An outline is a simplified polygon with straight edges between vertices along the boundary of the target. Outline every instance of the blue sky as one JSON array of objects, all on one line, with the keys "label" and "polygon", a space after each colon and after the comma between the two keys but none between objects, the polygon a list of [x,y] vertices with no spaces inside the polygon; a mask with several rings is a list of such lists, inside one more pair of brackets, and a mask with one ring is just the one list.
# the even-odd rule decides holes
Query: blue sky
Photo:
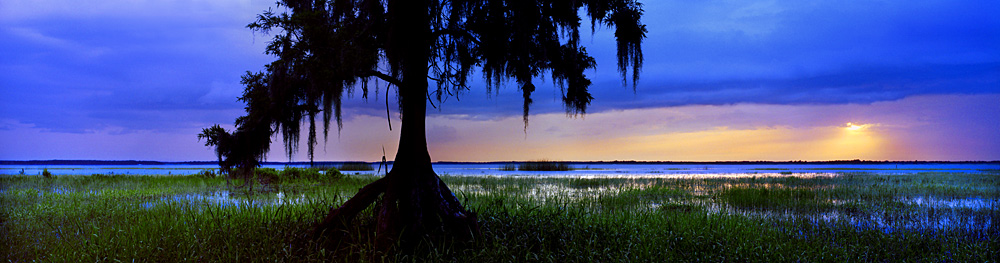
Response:
[{"label": "blue sky", "polygon": [[[589,72],[595,98],[586,117],[566,117],[557,87],[544,83],[534,95],[533,115],[526,134],[520,123],[520,95],[512,85],[489,95],[481,85],[431,110],[429,142],[434,159],[462,161],[546,159],[599,160],[622,159],[653,160],[824,160],[828,159],[959,160],[1000,160],[1000,47],[1000,1],[647,1],[644,19],[650,32],[643,46],[646,62],[636,91],[622,85],[615,64],[613,30],[600,29],[582,41],[598,61],[598,69]],[[55,0],[6,0],[0,7],[0,76],[0,159],[114,159],[209,160],[214,155],[194,137],[201,129],[216,123],[230,125],[241,113],[239,77],[247,70],[258,71],[271,59],[262,53],[269,36],[252,33],[243,27],[274,2],[242,0],[59,1]],[[366,102],[356,96],[345,101],[347,123],[340,136],[332,134],[318,160],[375,160],[381,157],[381,145],[393,150],[398,134],[386,128],[384,103]],[[278,147],[271,153],[270,160],[287,161]],[[846,131],[848,121],[864,129]]]}]

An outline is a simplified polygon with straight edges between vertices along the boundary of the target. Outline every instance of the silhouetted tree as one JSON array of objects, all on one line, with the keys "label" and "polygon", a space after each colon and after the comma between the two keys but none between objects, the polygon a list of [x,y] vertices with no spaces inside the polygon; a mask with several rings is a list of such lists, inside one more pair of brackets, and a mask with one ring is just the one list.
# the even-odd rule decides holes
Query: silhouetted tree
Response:
[{"label": "silhouetted tree", "polygon": [[301,122],[309,119],[308,154],[311,161],[317,138],[316,116],[322,112],[324,137],[328,136],[331,120],[341,129],[341,98],[359,88],[366,98],[371,84],[383,81],[396,88],[402,117],[401,133],[393,169],[384,177],[366,186],[340,207],[333,208],[317,230],[337,230],[377,200],[377,248],[386,249],[400,237],[404,240],[442,233],[469,235],[478,231],[475,215],[465,210],[449,189],[432,170],[426,141],[425,122],[427,103],[432,98],[438,100],[466,89],[469,77],[477,67],[486,79],[488,93],[505,81],[514,80],[524,95],[523,118],[527,126],[531,93],[536,89],[531,81],[546,72],[560,86],[568,113],[584,113],[592,98],[588,90],[591,83],[583,71],[595,67],[595,61],[580,44],[581,7],[593,27],[614,27],[618,51],[618,68],[625,84],[630,69],[634,89],[642,62],[641,44],[647,30],[640,20],[643,8],[634,0],[450,0],[279,0],[277,4],[286,12],[265,11],[249,28],[262,33],[273,33],[274,37],[265,51],[278,58],[259,73],[248,73],[243,80],[247,87],[241,100],[247,103],[247,115],[237,120],[237,129],[231,134],[218,127],[206,129],[207,145],[214,145],[226,165],[249,167],[264,157],[269,146],[271,134],[280,131],[289,156],[297,150]]},{"label": "silhouetted tree", "polygon": [[[198,135],[199,140],[206,139],[205,146],[214,146],[220,167],[220,172],[227,174],[228,178],[232,176],[237,176],[244,179],[244,186],[248,184],[252,185],[255,169],[265,157],[270,148],[270,137],[273,133],[271,126],[274,118],[271,113],[269,96],[263,73],[248,73],[242,77],[241,83],[246,86],[244,93],[238,100],[248,104],[245,108],[247,114],[238,118],[235,122],[237,129],[231,133],[218,125],[206,128]],[[239,174],[232,174],[233,168],[237,170]]]}]

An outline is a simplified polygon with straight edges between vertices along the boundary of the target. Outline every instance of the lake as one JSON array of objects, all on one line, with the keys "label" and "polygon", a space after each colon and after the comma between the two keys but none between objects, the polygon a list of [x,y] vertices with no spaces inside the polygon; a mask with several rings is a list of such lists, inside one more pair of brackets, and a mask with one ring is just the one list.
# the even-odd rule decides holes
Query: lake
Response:
[{"label": "lake", "polygon": [[[490,163],[436,163],[433,170],[441,175],[460,176],[528,176],[558,177],[607,178],[632,177],[641,178],[702,177],[724,176],[722,177],[780,174],[824,174],[854,172],[861,172],[881,174],[903,174],[925,172],[978,173],[986,170],[1000,170],[1000,163],[925,163],[917,164],[905,163],[865,164],[642,164],[590,163],[570,163],[571,171],[505,171],[501,169],[504,164]],[[0,165],[0,174],[13,174],[41,175],[43,168],[55,175],[123,174],[136,175],[190,175],[206,170],[219,169],[216,165],[166,164],[162,165]],[[266,164],[262,167],[280,169],[287,167],[310,167],[306,165]],[[374,171],[345,171],[347,172],[374,173]],[[378,167],[377,162],[373,166]]]},{"label": "lake", "polygon": [[[530,176],[553,177],[608,178],[632,177],[641,178],[712,177],[719,176],[724,177],[787,174],[827,174],[851,172],[861,172],[881,174],[903,174],[925,172],[979,173],[985,170],[1000,170],[1000,163],[918,163],[852,164],[627,164],[605,163],[570,163],[571,171],[505,171],[501,169],[504,164],[492,163],[438,163],[433,165],[435,171],[440,175],[461,176]],[[0,174],[12,175],[17,174],[40,175],[45,168],[55,175],[126,174],[131,175],[185,175],[196,174],[203,170],[218,169],[216,165],[166,164],[162,165],[0,165]],[[286,167],[310,167],[305,165],[268,164],[262,167],[280,169]],[[374,171],[346,171],[349,172],[374,173]],[[373,167],[379,167],[376,162]]]}]

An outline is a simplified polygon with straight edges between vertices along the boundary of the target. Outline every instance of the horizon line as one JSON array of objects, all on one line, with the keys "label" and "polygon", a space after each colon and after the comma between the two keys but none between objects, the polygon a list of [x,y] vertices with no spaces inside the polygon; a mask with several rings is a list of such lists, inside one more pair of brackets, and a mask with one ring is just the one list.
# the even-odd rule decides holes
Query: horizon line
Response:
[{"label": "horizon line", "polygon": [[[853,159],[851,160],[764,160],[728,160],[706,161],[677,161],[659,160],[655,161],[643,160],[601,160],[597,161],[563,160],[521,160],[467,161],[431,161],[435,164],[490,164],[536,162],[579,163],[615,163],[626,164],[630,163],[639,164],[756,164],[768,163],[785,164],[847,164],[851,163],[864,164],[887,163],[1000,163],[1000,160],[972,160],[952,161],[930,160],[871,160]],[[75,159],[50,159],[48,160],[0,160],[0,165],[25,164],[37,163],[55,165],[62,163],[68,164],[103,163],[134,164],[138,165],[147,164],[217,164],[218,160],[206,161],[167,161],[145,160],[97,160]],[[379,161],[340,160],[342,161],[262,161],[261,164],[310,164],[364,162],[369,163],[379,163]],[[394,163],[391,159],[388,163]]]}]

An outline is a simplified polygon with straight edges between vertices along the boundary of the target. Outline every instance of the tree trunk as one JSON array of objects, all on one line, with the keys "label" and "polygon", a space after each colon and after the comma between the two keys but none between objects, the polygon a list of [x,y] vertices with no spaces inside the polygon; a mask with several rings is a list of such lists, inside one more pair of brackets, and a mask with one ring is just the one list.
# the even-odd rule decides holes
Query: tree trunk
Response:
[{"label": "tree trunk", "polygon": [[427,101],[427,87],[428,59],[432,40],[427,12],[413,12],[413,10],[428,10],[426,0],[408,1],[389,1],[390,26],[388,56],[397,58],[403,86],[398,88],[401,102],[402,121],[399,145],[392,169],[385,177],[362,188],[358,194],[339,207],[331,210],[316,231],[340,231],[360,212],[378,200],[376,207],[376,249],[387,252],[397,245],[406,246],[428,236],[452,235],[462,239],[471,239],[478,231],[478,223],[475,215],[465,210],[456,197],[432,169],[430,156],[427,149],[425,125]]}]

